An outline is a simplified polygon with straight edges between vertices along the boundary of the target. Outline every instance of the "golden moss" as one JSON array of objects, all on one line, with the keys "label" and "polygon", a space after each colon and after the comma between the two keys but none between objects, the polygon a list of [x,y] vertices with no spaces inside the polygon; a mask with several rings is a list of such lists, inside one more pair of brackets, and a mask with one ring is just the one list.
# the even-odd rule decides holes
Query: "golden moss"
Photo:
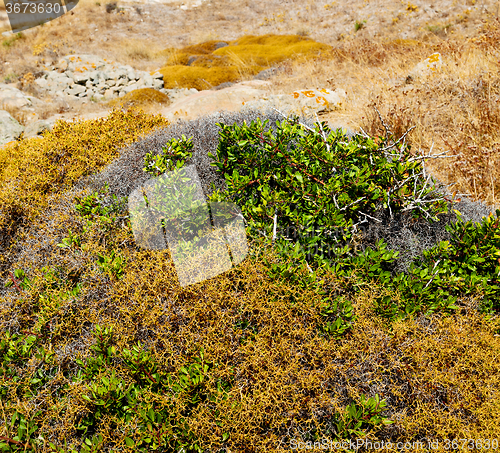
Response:
[{"label": "golden moss", "polygon": [[66,189],[81,177],[97,172],[117,156],[120,148],[159,127],[168,125],[167,120],[160,115],[148,115],[142,112],[113,110],[108,117],[89,121],[79,121],[72,123],[58,121],[51,131],[45,132],[43,138],[34,138],[11,143],[0,149],[0,163],[2,170],[0,177],[0,231],[7,233],[15,230],[17,222],[24,222],[30,219],[45,206],[49,195]]},{"label": "golden moss", "polygon": [[[215,50],[215,46],[219,41],[210,41],[197,45],[189,46],[172,53],[169,59],[169,65],[161,70],[167,88],[176,86],[188,88],[206,89],[224,82],[232,82],[250,77],[271,66],[286,60],[302,60],[327,54],[332,51],[330,46],[316,42],[308,38],[295,35],[275,35],[270,34],[262,36],[245,36],[236,41],[229,42],[227,46]],[[212,69],[223,67],[225,71],[200,71],[199,68]],[[192,57],[198,57],[188,65]]]},{"label": "golden moss", "polygon": [[171,88],[195,88],[199,90],[206,90],[225,82],[232,82],[236,81],[240,78],[240,74],[237,69],[233,67],[223,68],[218,67],[210,68],[192,66],[191,67],[179,65],[177,66],[169,66],[161,69],[160,71],[163,75],[164,79],[164,87],[168,89]]},{"label": "golden moss", "polygon": [[114,106],[120,105],[126,108],[134,106],[147,106],[153,104],[163,104],[168,105],[170,102],[169,96],[161,92],[152,88],[142,88],[140,89],[134,90],[128,93],[123,97],[114,99],[109,102],[109,105]]}]

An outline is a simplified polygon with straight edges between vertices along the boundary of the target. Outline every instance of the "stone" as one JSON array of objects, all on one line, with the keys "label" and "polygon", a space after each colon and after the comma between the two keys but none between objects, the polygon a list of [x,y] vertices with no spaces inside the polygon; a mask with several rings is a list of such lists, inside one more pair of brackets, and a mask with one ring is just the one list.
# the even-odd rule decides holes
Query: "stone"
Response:
[{"label": "stone", "polygon": [[89,80],[89,74],[84,72],[82,73],[75,72],[73,75],[73,79],[75,83],[81,84],[85,84],[86,81]]},{"label": "stone", "polygon": [[191,66],[199,57],[200,56],[193,55],[189,57],[187,62],[187,66]]},{"label": "stone", "polygon": [[114,95],[115,91],[113,89],[109,89],[104,92],[104,98],[106,99],[110,99],[114,97]]},{"label": "stone", "polygon": [[84,86],[80,85],[76,85],[73,87],[68,89],[67,92],[69,94],[75,96],[80,95],[78,94],[83,93],[87,90],[86,89]]},{"label": "stone", "polygon": [[416,79],[434,74],[438,72],[442,69],[443,63],[442,57],[440,53],[436,52],[423,61],[417,64],[410,73],[406,80],[407,84]]},{"label": "stone", "polygon": [[227,42],[221,42],[223,41],[216,43],[215,46],[215,50],[219,49],[220,48],[225,47],[229,45]]},{"label": "stone", "polygon": [[270,68],[260,71],[255,77],[254,75],[254,79],[259,80],[267,80],[276,74],[283,71],[283,68],[273,67],[274,68]]},{"label": "stone", "polygon": [[0,84],[0,107],[19,108],[29,107],[33,104],[28,97],[20,90],[14,87],[7,84]]},{"label": "stone", "polygon": [[153,79],[161,79],[163,82],[163,75],[158,71],[155,72],[151,74],[151,75]]},{"label": "stone", "polygon": [[0,110],[0,146],[12,141],[17,140],[25,128],[6,111],[4,110]]},{"label": "stone", "polygon": [[57,64],[57,68],[61,71],[67,71],[68,67],[69,66],[68,61],[63,58],[64,59],[60,59]]},{"label": "stone", "polygon": [[35,137],[42,134],[42,132],[46,130],[50,130],[51,126],[51,125],[48,121],[44,120],[39,120],[34,122],[27,125],[24,131],[24,138],[30,138]]},{"label": "stone", "polygon": [[342,89],[338,89],[334,91],[326,89],[318,90],[315,89],[311,90],[299,90],[292,93],[293,98],[298,101],[298,103],[305,113],[315,112],[317,113],[331,110],[342,105],[346,98],[346,92]]},{"label": "stone", "polygon": [[143,88],[147,86],[147,85],[143,78],[140,78],[136,83],[137,87],[139,88]]},{"label": "stone", "polygon": [[132,84],[127,86],[120,91],[126,94],[139,88],[141,88],[135,83]]},{"label": "stone", "polygon": [[232,82],[224,82],[219,85],[211,89],[216,90],[218,90],[229,87],[234,85],[234,83]]},{"label": "stone", "polygon": [[39,78],[35,80],[35,84],[40,88],[43,89],[47,89],[48,87],[48,83],[47,79],[43,78]]},{"label": "stone", "polygon": [[[161,110],[160,113],[169,120],[197,118],[201,113],[204,115],[220,111],[233,111],[241,109],[245,103],[265,96],[270,85],[270,82],[260,81],[248,81],[238,83],[232,86],[216,91],[211,90],[197,91],[178,100],[173,104]],[[188,93],[192,90],[185,90]]]}]

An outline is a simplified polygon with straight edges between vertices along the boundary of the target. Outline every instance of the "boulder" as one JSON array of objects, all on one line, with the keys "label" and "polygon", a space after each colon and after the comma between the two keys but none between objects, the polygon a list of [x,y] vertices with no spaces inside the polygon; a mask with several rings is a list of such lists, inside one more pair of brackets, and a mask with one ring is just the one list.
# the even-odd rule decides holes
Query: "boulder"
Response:
[{"label": "boulder", "polygon": [[6,111],[0,109],[0,146],[1,146],[11,141],[18,139],[21,134],[25,128]]},{"label": "boulder", "polygon": [[416,79],[434,74],[441,70],[443,65],[443,61],[440,53],[436,52],[423,61],[417,64],[407,77],[406,82],[409,83]]},{"label": "boulder", "polygon": [[67,94],[75,96],[80,95],[78,94],[83,93],[87,90],[86,89],[84,86],[80,85],[75,85],[74,87],[67,89]]},{"label": "boulder", "polygon": [[338,89],[334,91],[323,89],[319,90],[315,89],[309,90],[298,90],[286,95],[275,95],[264,97],[260,99],[249,102],[244,105],[250,108],[259,109],[266,108],[270,106],[275,108],[286,114],[294,113],[301,115],[313,115],[319,113],[330,111],[341,106],[347,97],[346,92],[342,89]]},{"label": "boulder", "polygon": [[28,107],[32,105],[32,103],[24,93],[18,89],[12,86],[5,84],[0,84],[0,107],[19,108]]},{"label": "boulder", "polygon": [[75,83],[80,84],[85,84],[89,79],[89,73],[87,72],[75,72],[73,75],[73,79]]},{"label": "boulder", "polygon": [[250,81],[248,82],[241,82],[234,85],[217,91],[211,90],[205,90],[191,94],[180,99],[170,106],[159,111],[168,119],[173,120],[178,118],[185,119],[191,119],[214,112],[239,110],[245,103],[266,96],[270,83],[263,81]]},{"label": "boulder", "polygon": [[254,79],[259,80],[267,80],[276,74],[283,71],[283,68],[276,67],[272,67],[261,71],[256,75],[255,75]]},{"label": "boulder", "polygon": [[52,126],[50,122],[45,120],[39,120],[34,122],[27,125],[24,131],[24,137],[26,138],[30,138],[35,137],[39,135],[45,130],[50,130],[51,126]]}]

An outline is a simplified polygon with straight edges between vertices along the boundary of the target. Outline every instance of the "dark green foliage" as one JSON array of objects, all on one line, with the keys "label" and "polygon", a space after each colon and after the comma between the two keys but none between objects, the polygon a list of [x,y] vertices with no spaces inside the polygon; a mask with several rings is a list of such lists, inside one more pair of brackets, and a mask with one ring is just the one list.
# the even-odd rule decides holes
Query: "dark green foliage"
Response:
[{"label": "dark green foliage", "polygon": [[211,200],[230,200],[239,206],[251,227],[267,237],[272,236],[275,216],[277,237],[284,240],[298,241],[310,257],[321,260],[333,255],[341,242],[354,243],[359,226],[371,219],[382,209],[392,213],[409,210],[416,219],[423,216],[436,220],[436,214],[447,211],[442,197],[432,198],[437,195],[434,186],[426,184],[419,176],[422,172],[422,166],[418,159],[411,160],[410,148],[402,146],[396,160],[371,139],[358,135],[351,140],[344,136],[342,130],[330,131],[325,123],[317,124],[314,131],[295,121],[285,121],[279,124],[276,133],[264,131],[265,122],[258,120],[249,126],[221,126],[220,141],[217,150],[217,160],[214,164],[226,179],[228,191],[215,193]]},{"label": "dark green foliage", "polygon": [[188,139],[182,134],[182,139],[178,140],[174,139],[170,140],[166,147],[162,148],[163,153],[155,156],[151,152],[146,154],[144,171],[156,177],[166,172],[171,171],[175,168],[180,168],[185,164],[186,160],[192,158],[192,152],[190,151],[193,147],[192,138]]}]

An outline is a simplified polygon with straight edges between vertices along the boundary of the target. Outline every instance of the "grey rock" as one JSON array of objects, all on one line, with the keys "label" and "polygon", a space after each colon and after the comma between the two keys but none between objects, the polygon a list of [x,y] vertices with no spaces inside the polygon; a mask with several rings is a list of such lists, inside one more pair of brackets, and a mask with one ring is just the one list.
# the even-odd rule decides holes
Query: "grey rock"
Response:
[{"label": "grey rock", "polygon": [[114,93],[115,93],[113,89],[109,89],[104,92],[104,98],[106,99],[110,99],[114,97]]},{"label": "grey rock", "polygon": [[79,84],[84,84],[88,79],[89,81],[89,76],[87,72],[82,72],[84,73],[74,73],[73,78],[74,81]]},{"label": "grey rock", "polygon": [[220,48],[225,47],[229,45],[227,42],[221,42],[223,41],[216,43],[215,47],[215,51],[216,50]]},{"label": "grey rock", "polygon": [[5,144],[11,141],[18,139],[21,133],[26,129],[6,111],[0,109],[0,146]]},{"label": "grey rock", "polygon": [[122,92],[126,94],[139,88],[140,87],[136,84],[132,84],[123,88],[121,91]]},{"label": "grey rock", "polygon": [[68,94],[75,96],[85,92],[86,90],[84,86],[80,85],[76,85],[73,87],[68,89]]},{"label": "grey rock", "polygon": [[42,134],[42,132],[46,130],[50,130],[51,126],[51,125],[48,121],[44,120],[39,120],[34,122],[27,125],[25,130],[24,131],[24,137],[26,138],[30,138],[35,137],[41,134]]},{"label": "grey rock", "polygon": [[139,79],[136,83],[138,88],[143,88],[147,86],[147,85],[143,78]]},{"label": "grey rock", "polygon": [[224,82],[219,85],[211,89],[215,90],[219,90],[234,85],[234,83],[230,82]]},{"label": "grey rock", "polygon": [[49,85],[47,79],[43,78],[39,78],[35,80],[35,84],[40,88],[43,89],[47,89]]},{"label": "grey rock", "polygon": [[257,74],[254,78],[254,79],[259,80],[267,80],[278,73],[283,71],[283,68],[275,67],[271,68],[269,68],[262,71]]}]

